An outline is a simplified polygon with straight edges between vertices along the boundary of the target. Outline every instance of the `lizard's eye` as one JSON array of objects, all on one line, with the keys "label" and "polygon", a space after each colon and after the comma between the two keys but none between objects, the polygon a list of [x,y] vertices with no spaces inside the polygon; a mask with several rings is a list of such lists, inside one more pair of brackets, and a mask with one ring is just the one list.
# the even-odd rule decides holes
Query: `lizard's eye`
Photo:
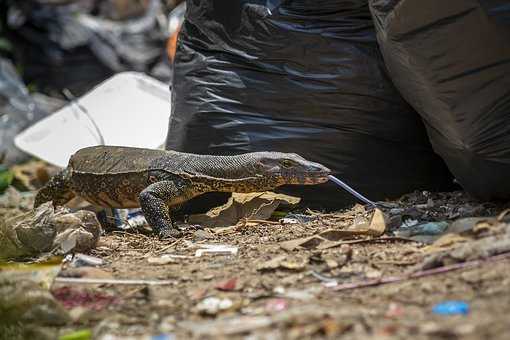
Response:
[{"label": "lizard's eye", "polygon": [[294,162],[288,159],[283,159],[281,163],[282,167],[286,168],[290,168],[291,167],[294,165]]}]

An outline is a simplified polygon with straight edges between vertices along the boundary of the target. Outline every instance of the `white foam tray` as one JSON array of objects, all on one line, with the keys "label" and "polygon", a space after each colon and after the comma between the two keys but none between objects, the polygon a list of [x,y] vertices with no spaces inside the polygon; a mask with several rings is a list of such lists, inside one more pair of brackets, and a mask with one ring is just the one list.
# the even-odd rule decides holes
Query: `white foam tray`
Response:
[{"label": "white foam tray", "polygon": [[[35,124],[17,135],[14,141],[18,148],[49,163],[62,167],[66,166],[71,155],[81,148],[101,144],[101,138],[94,125],[94,121],[104,139],[104,145],[112,145],[151,148],[158,148],[165,144],[171,107],[169,86],[144,74],[133,72],[123,72],[115,75],[97,86],[74,103],[70,104]],[[88,115],[78,108],[77,103],[87,111]]]}]

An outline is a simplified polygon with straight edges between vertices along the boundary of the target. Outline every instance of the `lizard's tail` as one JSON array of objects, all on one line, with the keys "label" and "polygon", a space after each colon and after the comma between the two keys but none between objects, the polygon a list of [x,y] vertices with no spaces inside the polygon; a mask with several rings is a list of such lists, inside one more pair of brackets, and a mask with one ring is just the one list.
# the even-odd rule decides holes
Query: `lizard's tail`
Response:
[{"label": "lizard's tail", "polygon": [[48,201],[52,201],[54,206],[61,206],[71,200],[75,195],[71,189],[69,181],[70,176],[70,172],[68,168],[66,168],[54,176],[50,180],[44,187],[40,189],[35,198],[34,207],[35,208]]}]

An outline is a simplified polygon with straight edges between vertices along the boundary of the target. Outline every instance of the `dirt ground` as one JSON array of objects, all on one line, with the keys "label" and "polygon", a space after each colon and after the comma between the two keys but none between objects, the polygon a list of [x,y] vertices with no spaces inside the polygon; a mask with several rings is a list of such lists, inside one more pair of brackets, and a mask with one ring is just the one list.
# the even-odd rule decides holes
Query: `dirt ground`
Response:
[{"label": "dirt ground", "polygon": [[[76,321],[74,325],[61,329],[61,334],[80,329],[91,329],[97,339],[137,339],[166,334],[168,339],[197,338],[298,339],[314,338],[377,339],[390,338],[507,339],[510,334],[508,318],[510,311],[510,273],[508,260],[479,262],[477,266],[389,284],[341,290],[345,283],[373,280],[409,273],[424,261],[426,245],[406,239],[391,237],[392,229],[398,228],[404,219],[411,217],[421,221],[450,221],[469,216],[494,216],[505,209],[505,205],[483,204],[471,200],[461,192],[432,194],[424,192],[408,195],[388,205],[385,211],[391,219],[383,240],[364,237],[364,242],[341,244],[325,249],[299,247],[290,251],[282,248],[282,242],[314,235],[329,229],[347,229],[370,214],[361,205],[333,214],[312,214],[313,220],[307,223],[283,224],[277,221],[242,223],[236,227],[219,230],[188,227],[182,239],[161,241],[151,236],[121,232],[110,232],[101,238],[99,246],[90,254],[105,259],[106,264],[96,269],[70,268],[61,272],[64,277],[78,276],[123,279],[167,280],[164,285],[82,285],[58,283],[53,286],[53,294],[72,311]],[[433,312],[433,305],[448,300],[462,300],[470,306],[467,315],[441,315]],[[238,247],[235,255],[203,255],[197,258],[196,251],[204,244],[222,244]]]}]

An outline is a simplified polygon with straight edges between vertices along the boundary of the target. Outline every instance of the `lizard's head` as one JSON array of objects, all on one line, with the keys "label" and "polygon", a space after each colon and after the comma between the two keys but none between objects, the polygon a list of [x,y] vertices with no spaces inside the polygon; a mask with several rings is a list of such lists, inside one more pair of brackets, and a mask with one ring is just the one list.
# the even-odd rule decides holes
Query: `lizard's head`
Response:
[{"label": "lizard's head", "polygon": [[280,185],[289,184],[293,184],[310,185],[323,183],[327,181],[331,170],[320,164],[309,161],[294,153],[268,152],[258,152],[253,154],[256,160],[255,168],[258,173]]}]

